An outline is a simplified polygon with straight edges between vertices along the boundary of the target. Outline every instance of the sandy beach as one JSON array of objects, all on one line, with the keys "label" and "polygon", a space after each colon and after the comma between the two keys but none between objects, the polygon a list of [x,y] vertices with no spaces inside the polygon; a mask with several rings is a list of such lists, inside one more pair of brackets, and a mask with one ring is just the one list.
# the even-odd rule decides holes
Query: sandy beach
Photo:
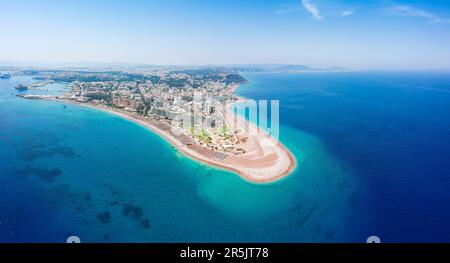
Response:
[{"label": "sandy beach", "polygon": [[[237,173],[241,177],[246,180],[255,183],[267,183],[279,180],[290,174],[294,169],[296,165],[295,159],[291,152],[283,145],[265,132],[258,129],[258,133],[254,135],[247,135],[247,140],[245,144],[246,153],[237,156],[220,154],[216,157],[217,153],[213,151],[197,145],[187,144],[169,129],[151,118],[141,116],[135,113],[125,111],[120,109],[89,103],[81,103],[67,99],[55,99],[57,100],[72,103],[98,110],[101,110],[128,120],[140,125],[159,135],[165,139],[178,150],[194,160]],[[246,121],[241,117],[235,116],[238,127],[244,127]],[[255,125],[251,123],[246,125]],[[229,106],[227,111],[230,111]]]}]

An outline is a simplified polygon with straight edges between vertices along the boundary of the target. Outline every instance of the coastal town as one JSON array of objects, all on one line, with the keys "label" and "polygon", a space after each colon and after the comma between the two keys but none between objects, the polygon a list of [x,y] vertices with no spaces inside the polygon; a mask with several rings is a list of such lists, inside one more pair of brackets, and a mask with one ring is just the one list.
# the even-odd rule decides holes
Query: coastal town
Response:
[{"label": "coastal town", "polygon": [[[240,140],[234,135],[238,132],[230,129],[230,125],[223,118],[224,111],[220,110],[222,103],[237,100],[233,93],[233,89],[241,82],[246,81],[241,76],[231,73],[217,73],[204,75],[194,74],[163,72],[158,72],[149,76],[149,80],[135,81],[131,80],[125,81],[102,81],[96,82],[76,81],[71,84],[71,92],[60,98],[72,100],[81,103],[88,103],[129,113],[157,124],[164,129],[171,127],[173,122],[178,120],[182,133],[180,139],[187,143],[200,145],[206,149],[236,155],[244,151],[236,146]],[[187,122],[180,121],[192,116],[192,121],[186,127],[182,126]],[[214,156],[226,156],[220,154]]]},{"label": "coastal town", "polygon": [[251,181],[260,182],[273,181],[286,175],[293,169],[295,161],[290,152],[277,142],[272,146],[263,146],[262,143],[273,139],[267,134],[250,134],[245,120],[236,116],[228,107],[244,100],[236,95],[234,90],[247,80],[235,71],[224,69],[165,69],[137,70],[119,71],[45,71],[33,72],[36,83],[27,86],[19,84],[15,89],[23,91],[30,91],[34,88],[57,82],[65,83],[68,88],[64,95],[56,96],[31,94],[32,91],[16,95],[26,99],[42,99],[63,101],[107,111],[145,126],[165,138],[179,150],[189,156],[206,163],[236,172]]}]

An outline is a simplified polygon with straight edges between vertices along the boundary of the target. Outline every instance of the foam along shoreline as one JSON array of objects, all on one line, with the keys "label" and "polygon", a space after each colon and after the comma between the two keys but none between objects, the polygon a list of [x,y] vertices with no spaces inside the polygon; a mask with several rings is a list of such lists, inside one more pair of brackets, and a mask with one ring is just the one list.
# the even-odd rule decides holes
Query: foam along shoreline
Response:
[{"label": "foam along shoreline", "polygon": [[[264,131],[258,132],[258,135],[248,135],[248,141],[251,151],[239,156],[229,155],[224,158],[213,158],[214,152],[203,147],[199,146],[193,146],[185,143],[167,127],[161,127],[158,121],[129,112],[114,108],[104,106],[85,103],[81,103],[68,99],[53,98],[54,100],[71,103],[82,106],[106,112],[133,122],[144,127],[157,134],[165,139],[178,150],[193,159],[209,165],[231,171],[236,173],[245,180],[255,183],[266,183],[278,181],[288,175],[295,169],[296,163],[295,158],[287,148]],[[237,121],[239,128],[245,120],[237,115]],[[264,140],[272,140],[269,147],[267,143],[263,144]],[[255,125],[250,122],[249,125]]]}]

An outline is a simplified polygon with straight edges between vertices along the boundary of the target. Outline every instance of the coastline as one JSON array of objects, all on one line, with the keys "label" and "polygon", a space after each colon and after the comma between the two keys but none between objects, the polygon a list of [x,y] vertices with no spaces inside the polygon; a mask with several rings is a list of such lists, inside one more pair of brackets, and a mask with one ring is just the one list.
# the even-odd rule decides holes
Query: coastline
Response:
[{"label": "coastline", "polygon": [[[296,160],[292,153],[281,142],[277,141],[264,131],[261,130],[252,123],[248,121],[248,125],[254,126],[258,131],[258,136],[253,135],[249,136],[255,145],[256,150],[253,153],[243,157],[229,156],[223,160],[218,160],[213,158],[209,158],[191,146],[185,144],[174,136],[171,131],[157,126],[150,118],[141,116],[134,113],[128,112],[115,108],[89,103],[81,103],[69,99],[53,98],[49,100],[52,100],[69,103],[105,112],[125,119],[141,126],[158,135],[164,139],[179,151],[188,157],[198,162],[236,173],[243,179],[252,183],[269,183],[278,181],[287,176],[296,168]],[[270,140],[273,146],[269,147],[261,147],[261,141]],[[239,103],[247,99],[238,96],[238,101],[234,103]],[[237,116],[238,122],[246,121],[241,116]],[[231,89],[232,93],[240,86],[237,85]],[[227,113],[230,111],[228,107]]]}]

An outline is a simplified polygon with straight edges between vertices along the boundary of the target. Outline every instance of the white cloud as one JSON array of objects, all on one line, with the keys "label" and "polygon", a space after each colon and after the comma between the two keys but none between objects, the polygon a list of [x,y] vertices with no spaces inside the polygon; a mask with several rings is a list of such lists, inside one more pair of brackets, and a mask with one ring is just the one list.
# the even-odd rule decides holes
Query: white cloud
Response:
[{"label": "white cloud", "polygon": [[428,20],[433,23],[441,23],[446,24],[450,23],[450,19],[443,19],[437,15],[432,13],[425,10],[420,9],[405,5],[394,5],[386,9],[388,15],[402,16],[417,17],[423,18]]},{"label": "white cloud", "polygon": [[349,10],[345,10],[340,13],[341,18],[342,17],[345,17],[353,15],[355,12],[354,10],[348,9]]},{"label": "white cloud", "polygon": [[316,5],[315,5],[309,0],[302,0],[302,4],[307,11],[311,14],[314,19],[321,20],[323,19],[323,16],[321,15],[319,10]]}]

